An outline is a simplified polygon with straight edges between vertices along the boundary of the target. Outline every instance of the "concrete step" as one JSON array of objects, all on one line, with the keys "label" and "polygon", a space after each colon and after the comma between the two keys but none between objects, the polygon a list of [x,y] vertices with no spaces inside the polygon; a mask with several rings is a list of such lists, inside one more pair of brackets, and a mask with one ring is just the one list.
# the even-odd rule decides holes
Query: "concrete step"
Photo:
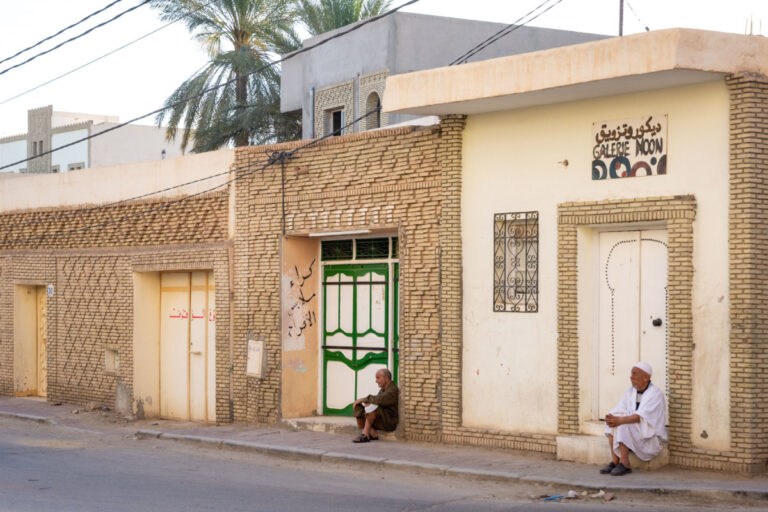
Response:
[{"label": "concrete step", "polygon": [[[607,438],[603,435],[598,436],[588,435],[574,435],[570,436],[560,436],[556,437],[557,449],[557,460],[570,461],[587,464],[604,465],[610,460],[610,456]],[[655,458],[650,461],[643,461],[637,458],[634,454],[630,453],[630,463],[633,469],[652,471],[665,466],[669,463],[669,451],[666,444],[661,453]]]},{"label": "concrete step", "polygon": [[[311,416],[313,417],[291,418],[286,418],[282,419],[282,423],[292,429],[297,430],[307,430],[317,432],[336,434],[341,434],[353,436],[360,433],[356,421],[354,417],[334,416]],[[383,432],[379,432],[379,436],[383,439],[395,439],[394,433]]]}]

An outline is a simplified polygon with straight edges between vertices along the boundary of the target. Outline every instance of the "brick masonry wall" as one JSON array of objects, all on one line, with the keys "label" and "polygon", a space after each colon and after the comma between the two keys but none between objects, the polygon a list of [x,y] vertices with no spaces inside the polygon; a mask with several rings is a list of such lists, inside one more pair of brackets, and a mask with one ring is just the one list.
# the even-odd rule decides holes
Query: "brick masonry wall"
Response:
[{"label": "brick masonry wall", "polygon": [[[179,202],[175,200],[131,202],[101,209],[47,209],[0,214],[0,394],[13,394],[13,310],[15,285],[54,285],[54,296],[47,299],[48,332],[47,375],[49,399],[81,404],[92,402],[114,406],[117,382],[133,385],[133,272],[142,271],[213,269],[216,286],[217,313],[217,419],[229,421],[229,357],[228,340],[229,268],[227,232],[228,193],[215,193]],[[120,359],[118,371],[112,375],[105,372],[104,351],[108,348],[118,348]],[[83,229],[87,226],[106,224],[96,229]]]},{"label": "brick masonry wall", "polygon": [[[315,93],[314,123],[315,125],[315,137],[320,137],[326,135],[326,131],[330,132],[328,117],[329,110],[343,109],[344,116],[343,125],[350,123],[355,117],[355,88],[354,81],[348,81],[340,84],[319,89]],[[343,132],[351,133],[357,130],[357,127],[351,127]]]},{"label": "brick masonry wall", "polygon": [[742,466],[746,472],[765,472],[768,455],[768,407],[765,403],[768,386],[768,276],[768,140],[768,77],[760,75],[729,76],[726,80],[730,95],[730,161],[729,250],[730,316],[731,450],[729,461]]},{"label": "brick masonry wall", "polygon": [[[460,255],[460,246],[451,245],[461,235],[457,228],[447,241],[441,238],[445,231],[443,176],[449,163],[454,176],[457,172],[463,119],[445,121],[442,126],[419,129],[409,127],[356,134],[327,140],[298,153],[285,164],[285,218],[287,234],[317,231],[344,231],[363,228],[388,230],[399,235],[400,287],[400,370],[402,422],[404,435],[409,439],[438,440],[440,435],[441,340],[440,335],[441,251]],[[236,202],[235,273],[246,278],[236,280],[235,329],[235,419],[271,424],[280,418],[281,349],[279,284],[280,268],[279,243],[282,229],[281,173],[279,163],[237,183]],[[268,361],[266,374],[262,380],[245,376],[246,337],[249,332],[266,340]],[[234,167],[264,165],[265,148],[244,148],[237,151]],[[272,150],[288,151],[304,143],[291,143],[268,148]],[[459,205],[458,196],[452,206],[451,216],[455,216]]]}]

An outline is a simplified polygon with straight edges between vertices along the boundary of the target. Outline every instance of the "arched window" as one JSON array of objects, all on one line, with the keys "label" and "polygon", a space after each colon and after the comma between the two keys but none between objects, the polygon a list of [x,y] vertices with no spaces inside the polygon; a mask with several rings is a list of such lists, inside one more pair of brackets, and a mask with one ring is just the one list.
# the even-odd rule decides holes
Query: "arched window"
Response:
[{"label": "arched window", "polygon": [[375,129],[380,127],[380,116],[381,100],[377,92],[371,92],[367,98],[366,103],[366,109],[365,113],[371,112],[372,110],[376,110],[376,112],[366,117],[365,128],[367,130]]}]

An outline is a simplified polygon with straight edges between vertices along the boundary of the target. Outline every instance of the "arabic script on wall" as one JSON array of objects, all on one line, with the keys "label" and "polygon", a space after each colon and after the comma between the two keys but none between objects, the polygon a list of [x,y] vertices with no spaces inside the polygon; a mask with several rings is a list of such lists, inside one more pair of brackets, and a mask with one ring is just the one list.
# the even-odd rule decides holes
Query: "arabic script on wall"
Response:
[{"label": "arabic script on wall", "polygon": [[662,115],[597,123],[593,123],[592,180],[658,175],[667,174],[667,115]]},{"label": "arabic script on wall", "polygon": [[305,286],[308,280],[313,274],[316,261],[314,258],[309,266],[301,269],[296,265],[288,275],[284,275],[283,279],[288,281],[287,286],[288,294],[286,304],[286,336],[283,347],[285,351],[303,350],[306,345],[304,334],[305,330],[317,325],[316,306],[316,293],[312,292],[309,285]]}]

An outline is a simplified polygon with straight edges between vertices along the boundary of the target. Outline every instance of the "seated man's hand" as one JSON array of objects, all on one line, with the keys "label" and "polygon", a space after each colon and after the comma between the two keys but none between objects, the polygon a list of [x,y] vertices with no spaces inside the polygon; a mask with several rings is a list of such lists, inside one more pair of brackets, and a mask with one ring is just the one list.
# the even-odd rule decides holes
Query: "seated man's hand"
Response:
[{"label": "seated man's hand", "polygon": [[613,428],[622,424],[620,416],[615,416],[611,414],[607,414],[605,418],[605,421],[608,426]]}]

